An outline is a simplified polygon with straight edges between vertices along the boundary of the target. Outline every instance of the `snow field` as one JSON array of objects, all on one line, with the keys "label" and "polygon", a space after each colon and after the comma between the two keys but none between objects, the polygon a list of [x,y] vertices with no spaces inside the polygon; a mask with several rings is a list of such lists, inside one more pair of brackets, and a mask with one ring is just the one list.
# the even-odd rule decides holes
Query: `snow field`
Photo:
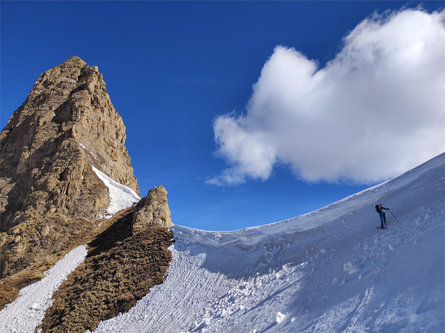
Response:
[{"label": "snow field", "polygon": [[24,288],[20,292],[19,297],[13,302],[7,305],[0,313],[0,332],[5,333],[32,333],[41,323],[44,317],[46,310],[53,304],[52,296],[69,274],[76,269],[77,266],[83,262],[87,254],[86,246],[84,245],[76,248],[71,251],[53,267],[44,273],[45,277],[41,280]]},{"label": "snow field", "polygon": [[[171,227],[176,241],[171,248],[173,259],[164,283],[155,287],[128,312],[101,323],[96,332],[322,332],[443,332],[445,327],[445,256],[445,201],[445,154],[438,157],[394,180],[361,192],[309,214],[273,224],[229,232],[211,232],[179,226]],[[374,209],[374,205],[381,202],[391,208],[401,222],[397,222],[388,214],[389,226],[388,230],[378,230],[379,218]]]}]

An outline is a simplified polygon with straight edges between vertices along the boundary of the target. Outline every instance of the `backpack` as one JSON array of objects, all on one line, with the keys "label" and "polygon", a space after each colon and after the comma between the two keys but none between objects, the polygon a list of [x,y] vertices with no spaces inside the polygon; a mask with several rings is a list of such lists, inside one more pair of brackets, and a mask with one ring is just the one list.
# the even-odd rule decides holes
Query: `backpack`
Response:
[{"label": "backpack", "polygon": [[378,213],[382,212],[381,211],[381,209],[380,205],[375,205],[375,208]]}]

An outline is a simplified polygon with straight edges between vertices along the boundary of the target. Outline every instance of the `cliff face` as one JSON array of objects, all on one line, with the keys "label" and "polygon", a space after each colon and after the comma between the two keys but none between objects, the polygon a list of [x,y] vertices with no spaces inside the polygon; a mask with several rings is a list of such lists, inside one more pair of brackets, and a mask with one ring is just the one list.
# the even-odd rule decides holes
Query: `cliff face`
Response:
[{"label": "cliff face", "polygon": [[22,222],[34,214],[58,213],[63,215],[95,219],[104,213],[109,203],[107,189],[90,168],[93,165],[116,181],[131,188],[139,193],[137,183],[125,144],[125,127],[121,118],[113,106],[107,93],[103,79],[97,67],[91,67],[78,57],[74,57],[42,74],[35,84],[23,105],[13,114],[9,122],[0,135],[0,149],[2,157],[0,161],[0,231],[5,231]]}]

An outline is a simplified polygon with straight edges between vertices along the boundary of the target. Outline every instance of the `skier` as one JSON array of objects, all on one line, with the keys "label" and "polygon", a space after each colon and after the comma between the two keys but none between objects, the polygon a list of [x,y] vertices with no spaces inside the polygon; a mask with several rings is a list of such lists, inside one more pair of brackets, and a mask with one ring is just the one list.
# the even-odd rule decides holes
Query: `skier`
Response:
[{"label": "skier", "polygon": [[375,206],[376,210],[379,214],[381,222],[381,228],[384,229],[386,224],[386,217],[385,210],[390,210],[390,209],[385,207],[381,204],[379,204]]}]

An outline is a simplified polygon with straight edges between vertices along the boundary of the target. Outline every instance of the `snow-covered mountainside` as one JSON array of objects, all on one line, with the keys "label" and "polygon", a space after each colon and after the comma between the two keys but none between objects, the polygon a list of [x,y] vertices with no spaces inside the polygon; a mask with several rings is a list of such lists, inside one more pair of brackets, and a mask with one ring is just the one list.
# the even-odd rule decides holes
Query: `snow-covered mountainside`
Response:
[{"label": "snow-covered mountainside", "polygon": [[[306,215],[267,225],[230,232],[210,232],[175,225],[172,229],[177,243],[171,247],[173,258],[165,283],[155,287],[127,313],[101,323],[96,332],[348,332],[443,332],[445,328],[445,154],[443,154],[392,181],[376,186]],[[388,214],[389,226],[387,230],[376,229],[380,222],[373,206],[383,202],[399,220]]]}]

